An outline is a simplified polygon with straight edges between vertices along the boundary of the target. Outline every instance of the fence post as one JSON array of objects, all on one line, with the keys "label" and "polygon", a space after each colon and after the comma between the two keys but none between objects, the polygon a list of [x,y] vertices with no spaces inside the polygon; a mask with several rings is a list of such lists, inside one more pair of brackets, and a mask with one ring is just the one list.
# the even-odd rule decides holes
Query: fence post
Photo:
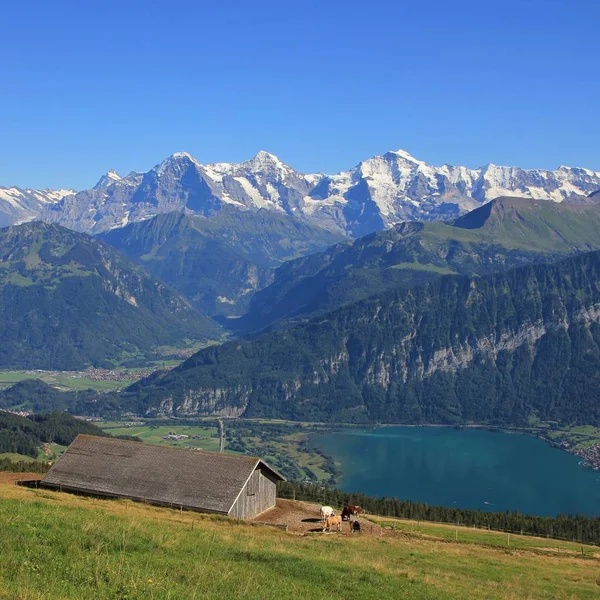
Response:
[{"label": "fence post", "polygon": [[455,533],[455,541],[458,541],[458,528],[456,528]]},{"label": "fence post", "polygon": [[510,546],[510,533],[507,533],[507,545]]}]

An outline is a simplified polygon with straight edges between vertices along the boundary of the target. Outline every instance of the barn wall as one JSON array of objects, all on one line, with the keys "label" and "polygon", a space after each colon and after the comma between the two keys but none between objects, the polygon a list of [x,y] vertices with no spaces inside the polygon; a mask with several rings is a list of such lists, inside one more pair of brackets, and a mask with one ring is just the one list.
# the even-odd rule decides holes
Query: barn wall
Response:
[{"label": "barn wall", "polygon": [[258,466],[246,484],[228,515],[241,519],[251,518],[267,510],[275,505],[276,495],[276,480],[270,472]]}]

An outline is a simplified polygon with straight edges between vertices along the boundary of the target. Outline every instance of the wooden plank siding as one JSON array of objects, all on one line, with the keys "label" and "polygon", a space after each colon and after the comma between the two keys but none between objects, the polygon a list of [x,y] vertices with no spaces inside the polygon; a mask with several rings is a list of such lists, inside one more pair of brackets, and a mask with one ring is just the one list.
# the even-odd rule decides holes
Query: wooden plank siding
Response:
[{"label": "wooden plank siding", "polygon": [[276,498],[276,486],[277,478],[270,471],[259,465],[252,474],[245,485],[228,514],[233,517],[240,519],[248,519],[256,516],[275,506]]},{"label": "wooden plank siding", "polygon": [[156,505],[232,516],[241,519],[250,519],[275,505],[276,481],[285,479],[259,458],[145,444],[131,441],[80,434],[40,482],[39,486],[101,497],[127,498]]}]

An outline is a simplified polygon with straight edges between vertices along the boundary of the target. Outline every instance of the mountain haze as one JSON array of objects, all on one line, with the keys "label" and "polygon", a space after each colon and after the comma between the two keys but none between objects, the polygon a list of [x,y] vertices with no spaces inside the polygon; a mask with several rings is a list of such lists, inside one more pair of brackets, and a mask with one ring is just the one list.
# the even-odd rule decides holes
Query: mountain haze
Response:
[{"label": "mountain haze", "polygon": [[264,209],[243,211],[230,204],[209,218],[177,212],[162,214],[144,221],[98,235],[101,239],[146,267],[154,276],[178,290],[202,312],[212,315],[239,315],[244,313],[253,294],[272,282],[274,268],[287,260],[322,250],[342,239],[341,235],[315,226],[303,220]]}]

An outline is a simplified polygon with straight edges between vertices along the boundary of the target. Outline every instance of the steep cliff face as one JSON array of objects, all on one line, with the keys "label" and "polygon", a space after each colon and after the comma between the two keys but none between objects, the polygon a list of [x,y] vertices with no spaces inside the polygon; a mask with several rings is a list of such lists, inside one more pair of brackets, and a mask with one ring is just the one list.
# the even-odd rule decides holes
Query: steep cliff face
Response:
[{"label": "steep cliff face", "polygon": [[448,276],[415,288],[389,293],[344,307],[286,331],[269,334],[253,341],[232,342],[200,352],[172,372],[135,384],[126,395],[144,414],[205,414],[226,413],[298,419],[424,423],[523,423],[532,413],[551,420],[600,422],[600,253],[593,252],[552,264],[523,267],[496,275],[479,278]]}]

